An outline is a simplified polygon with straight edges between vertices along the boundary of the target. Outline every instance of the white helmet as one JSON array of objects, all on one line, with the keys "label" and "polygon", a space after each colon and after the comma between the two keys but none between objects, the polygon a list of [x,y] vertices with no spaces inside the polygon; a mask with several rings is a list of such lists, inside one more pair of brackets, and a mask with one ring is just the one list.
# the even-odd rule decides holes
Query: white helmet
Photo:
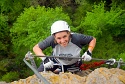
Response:
[{"label": "white helmet", "polygon": [[70,31],[70,28],[67,22],[60,20],[55,22],[54,22],[51,27],[51,35],[53,35],[55,33],[66,30],[69,31]]}]

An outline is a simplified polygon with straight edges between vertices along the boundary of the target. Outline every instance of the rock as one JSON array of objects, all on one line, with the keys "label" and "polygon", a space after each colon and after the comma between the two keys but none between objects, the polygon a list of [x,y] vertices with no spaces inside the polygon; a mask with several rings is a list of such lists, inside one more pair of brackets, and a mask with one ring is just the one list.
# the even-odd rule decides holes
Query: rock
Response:
[{"label": "rock", "polygon": [[[109,68],[98,68],[93,71],[90,71],[90,70],[79,72],[82,74],[73,74],[69,72],[70,73],[65,73],[55,74],[51,72],[41,72],[40,74],[44,77],[52,84],[125,84],[125,71],[117,68],[107,69]],[[33,76],[29,76],[29,77],[25,79],[21,79],[17,81],[11,82],[11,84],[44,84],[43,82],[34,75]],[[87,72],[88,75],[84,74]],[[91,74],[88,74],[89,73]]]},{"label": "rock", "polygon": [[125,78],[122,77],[125,77],[125,71],[122,70],[117,68],[108,69],[106,68],[97,68],[99,69],[95,69],[92,73],[88,75],[86,82],[86,84],[125,84]]}]

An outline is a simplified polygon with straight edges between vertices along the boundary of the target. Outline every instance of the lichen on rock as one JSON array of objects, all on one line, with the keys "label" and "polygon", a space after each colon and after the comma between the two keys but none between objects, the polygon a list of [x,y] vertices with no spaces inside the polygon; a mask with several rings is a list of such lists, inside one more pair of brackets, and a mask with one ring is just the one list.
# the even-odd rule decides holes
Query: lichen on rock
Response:
[{"label": "lichen on rock", "polygon": [[[86,71],[82,71],[81,74],[74,74],[69,72],[65,73],[55,74],[51,72],[41,72],[40,74],[47,79],[50,83],[51,84],[125,84],[125,71],[117,68],[112,68],[110,69],[102,67],[103,68],[98,68],[93,71],[90,71],[91,73],[87,75],[84,75]],[[23,79],[19,79],[21,80],[11,82],[11,84],[44,84],[43,82],[34,75],[32,76],[27,77],[29,78]],[[87,72],[89,73],[88,70]]]}]

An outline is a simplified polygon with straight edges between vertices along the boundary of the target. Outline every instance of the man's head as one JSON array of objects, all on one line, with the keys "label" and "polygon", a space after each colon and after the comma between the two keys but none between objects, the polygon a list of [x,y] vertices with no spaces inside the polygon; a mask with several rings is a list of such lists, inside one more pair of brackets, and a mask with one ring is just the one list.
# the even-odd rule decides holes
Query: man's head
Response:
[{"label": "man's head", "polygon": [[54,22],[51,27],[51,35],[52,35],[58,32],[65,31],[66,30],[70,32],[70,28],[67,22],[63,21],[64,20],[60,20],[55,22]]},{"label": "man's head", "polygon": [[70,38],[70,28],[68,24],[67,23],[67,22],[60,20],[55,22],[54,22],[51,27],[51,35],[54,35],[55,39],[55,41],[59,44],[64,47],[67,46]]}]

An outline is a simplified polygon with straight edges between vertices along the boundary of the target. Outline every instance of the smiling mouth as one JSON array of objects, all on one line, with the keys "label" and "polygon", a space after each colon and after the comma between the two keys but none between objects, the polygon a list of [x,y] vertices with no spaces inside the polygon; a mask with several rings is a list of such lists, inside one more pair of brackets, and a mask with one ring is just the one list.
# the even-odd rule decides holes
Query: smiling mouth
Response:
[{"label": "smiling mouth", "polygon": [[61,44],[62,46],[66,46],[67,44],[67,42]]}]

